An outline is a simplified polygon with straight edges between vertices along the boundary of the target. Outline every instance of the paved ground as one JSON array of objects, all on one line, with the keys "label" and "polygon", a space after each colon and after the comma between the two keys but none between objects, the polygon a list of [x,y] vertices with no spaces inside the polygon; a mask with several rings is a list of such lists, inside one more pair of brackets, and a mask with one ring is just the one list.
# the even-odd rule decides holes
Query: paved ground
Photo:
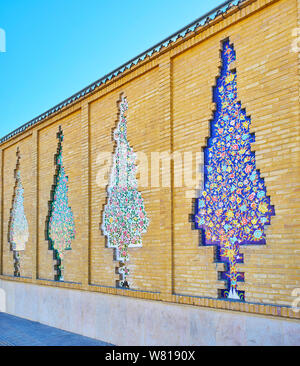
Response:
[{"label": "paved ground", "polygon": [[0,346],[109,346],[111,345],[91,338],[82,336],[45,325],[20,318],[4,313],[0,313]]}]

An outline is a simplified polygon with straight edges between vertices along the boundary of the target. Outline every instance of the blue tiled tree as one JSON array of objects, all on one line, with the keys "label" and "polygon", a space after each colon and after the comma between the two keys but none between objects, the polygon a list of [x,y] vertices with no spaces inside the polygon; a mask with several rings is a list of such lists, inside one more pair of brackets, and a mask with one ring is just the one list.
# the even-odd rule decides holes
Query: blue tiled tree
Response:
[{"label": "blue tiled tree", "polygon": [[211,125],[211,134],[204,152],[205,161],[204,186],[202,193],[196,201],[196,210],[194,218],[196,229],[202,229],[203,245],[216,245],[217,260],[226,264],[226,271],[221,274],[221,280],[226,280],[229,288],[221,291],[221,297],[232,299],[244,299],[244,292],[237,290],[237,281],[244,281],[244,274],[237,271],[237,263],[243,263],[243,257],[240,253],[240,245],[247,245],[265,244],[265,225],[270,224],[270,217],[275,214],[266,191],[264,181],[256,167],[255,155],[251,150],[251,144],[254,140],[254,135],[250,133],[251,119],[246,114],[237,98],[237,76],[236,71],[232,69],[236,56],[233,45],[228,40],[223,43],[221,55],[222,59],[221,74],[214,89],[214,101],[217,105]]}]

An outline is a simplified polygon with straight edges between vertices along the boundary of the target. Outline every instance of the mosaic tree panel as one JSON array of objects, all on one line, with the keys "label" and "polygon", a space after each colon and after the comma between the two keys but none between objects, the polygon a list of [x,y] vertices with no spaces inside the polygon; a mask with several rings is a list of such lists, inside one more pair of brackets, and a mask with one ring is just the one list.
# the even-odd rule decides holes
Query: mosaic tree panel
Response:
[{"label": "mosaic tree panel", "polygon": [[47,239],[50,245],[50,249],[54,251],[54,258],[57,262],[55,266],[56,273],[55,280],[60,281],[64,281],[64,259],[65,251],[71,250],[71,242],[75,237],[75,227],[73,214],[68,202],[68,178],[66,175],[63,163],[63,153],[62,144],[64,136],[61,127],[59,127],[59,131],[57,135],[58,140],[58,145],[57,154],[55,155],[56,171],[54,179],[54,184],[51,195],[49,218],[47,220]]},{"label": "mosaic tree panel", "polygon": [[119,118],[118,125],[114,133],[114,138],[116,142],[116,147],[113,162],[109,185],[107,190],[108,196],[107,203],[104,208],[103,217],[102,230],[107,239],[107,247],[114,248],[114,259],[120,263],[117,269],[120,278],[117,282],[117,287],[130,287],[128,278],[129,274],[129,269],[126,264],[129,260],[129,247],[142,247],[142,234],[146,232],[149,224],[149,221],[146,214],[143,200],[139,191],[136,176],[136,156],[129,144],[127,137],[127,123],[126,112],[129,110],[127,100],[123,95],[119,104]]},{"label": "mosaic tree panel", "polygon": [[241,103],[237,100],[237,76],[236,71],[231,69],[236,58],[234,46],[227,40],[223,44],[221,55],[222,59],[221,74],[214,89],[214,101],[217,107],[211,125],[211,134],[204,152],[205,165],[204,178],[204,188],[196,202],[194,221],[196,229],[202,229],[202,244],[207,245],[216,245],[216,261],[225,263],[226,271],[219,274],[219,279],[227,281],[228,286],[227,290],[220,290],[220,297],[229,299],[244,300],[245,296],[244,292],[237,289],[239,281],[244,281],[244,273],[238,272],[237,265],[245,260],[240,252],[240,245],[257,245],[266,243],[265,226],[270,224],[271,216],[275,214],[274,208],[270,203],[270,199],[267,195],[264,181],[260,176],[260,172],[256,168],[255,154],[251,150],[251,144],[256,139],[250,132],[251,119],[241,107]]},{"label": "mosaic tree panel", "polygon": [[24,208],[24,190],[22,185],[20,169],[20,160],[21,158],[19,148],[17,151],[17,160],[15,172],[15,184],[12,207],[10,216],[9,229],[9,242],[12,250],[14,254],[14,276],[19,277],[20,275],[20,252],[25,251],[29,236],[28,223],[25,215]]}]

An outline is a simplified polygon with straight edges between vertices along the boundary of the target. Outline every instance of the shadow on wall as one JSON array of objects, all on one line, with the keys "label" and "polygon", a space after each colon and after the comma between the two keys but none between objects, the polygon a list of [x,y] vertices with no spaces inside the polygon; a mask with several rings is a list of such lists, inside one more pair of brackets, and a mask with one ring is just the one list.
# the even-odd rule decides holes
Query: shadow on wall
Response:
[{"label": "shadow on wall", "polygon": [[2,289],[0,289],[0,312],[6,312],[6,294],[4,290]]}]

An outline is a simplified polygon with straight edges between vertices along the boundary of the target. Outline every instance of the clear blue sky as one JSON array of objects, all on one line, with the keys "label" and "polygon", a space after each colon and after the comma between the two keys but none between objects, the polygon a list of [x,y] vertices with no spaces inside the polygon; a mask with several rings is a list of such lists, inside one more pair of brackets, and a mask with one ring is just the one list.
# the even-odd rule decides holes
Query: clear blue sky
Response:
[{"label": "clear blue sky", "polygon": [[0,27],[6,31],[6,53],[0,53],[0,138],[83,88],[192,21],[225,1],[222,0],[126,0],[0,0]]}]

